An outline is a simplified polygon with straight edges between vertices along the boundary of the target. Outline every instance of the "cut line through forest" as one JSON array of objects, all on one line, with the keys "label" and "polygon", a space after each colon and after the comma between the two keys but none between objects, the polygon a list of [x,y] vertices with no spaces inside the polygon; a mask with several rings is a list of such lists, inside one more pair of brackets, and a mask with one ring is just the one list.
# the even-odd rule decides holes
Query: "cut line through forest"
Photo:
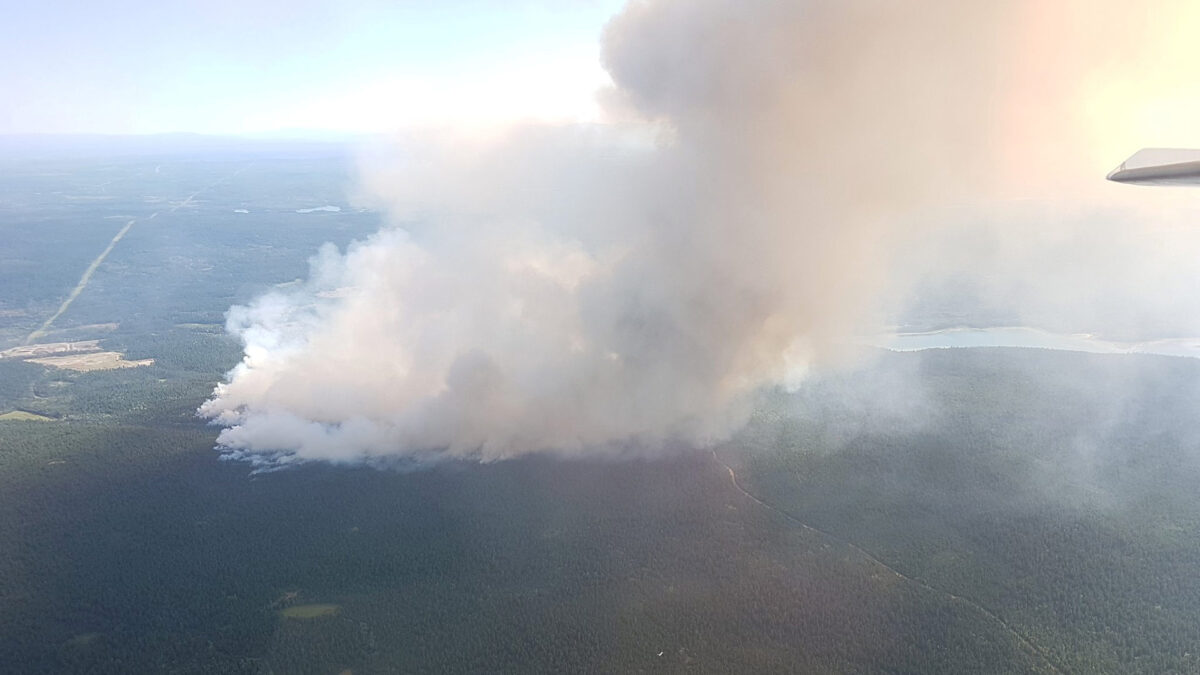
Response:
[{"label": "cut line through forest", "polygon": [[[135,218],[129,220],[116,234],[110,241],[106,247],[91,263],[85,270],[79,281],[58,308],[56,312],[25,338],[23,344],[27,345],[46,334],[55,321],[64,313],[87,286],[95,272],[115,247],[126,235],[139,219]],[[190,194],[187,198],[171,207],[166,213],[174,213],[181,207],[189,205],[196,196],[220,184],[237,176],[251,165],[247,165],[240,168],[228,176],[220,179]],[[160,214],[157,210],[145,219],[152,220]]]},{"label": "cut line through forest", "polygon": [[1000,625],[1025,648],[1042,661],[1055,673],[1065,673],[1044,652],[1002,618],[973,600],[933,586],[921,580],[907,576],[856,544],[808,524],[791,514],[764,501],[741,486],[733,468],[720,459],[714,449],[712,453],[713,460],[727,471],[734,489],[758,505],[779,515],[795,525],[845,546],[899,578],[931,592],[949,597],[952,601],[964,603]]}]

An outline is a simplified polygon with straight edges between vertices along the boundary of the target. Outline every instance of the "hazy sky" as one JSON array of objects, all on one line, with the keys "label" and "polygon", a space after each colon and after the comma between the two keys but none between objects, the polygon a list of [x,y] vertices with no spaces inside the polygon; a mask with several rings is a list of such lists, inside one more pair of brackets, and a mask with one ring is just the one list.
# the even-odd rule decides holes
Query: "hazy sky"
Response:
[{"label": "hazy sky", "polygon": [[[7,4],[0,25],[0,133],[73,132],[139,133],[177,131],[240,133],[302,128],[344,131],[387,131],[416,124],[476,124],[525,118],[572,120],[597,118],[594,90],[609,80],[598,61],[600,33],[607,20],[625,4],[624,0],[189,0],[175,2],[120,0],[98,3],[48,0]],[[1071,122],[1071,132],[1092,135],[1090,145],[1105,157],[1132,152],[1136,145],[1197,145],[1200,128],[1194,122],[1200,102],[1193,79],[1200,12],[1191,0],[1163,0],[1140,10],[1125,1],[1014,2],[1004,4],[1006,14],[1025,27],[1008,45],[1014,67],[1041,73],[1045,83],[1070,82],[1080,116]],[[1064,92],[1040,89],[1034,84],[997,103],[997,114],[1012,121],[1037,115],[1038,101]],[[1081,44],[1108,44],[1105,49],[1075,49]],[[1074,81],[1059,75],[1074,71]]]},{"label": "hazy sky", "polygon": [[604,23],[623,3],[619,0],[296,0],[114,1],[99,3],[52,0],[7,5],[0,27],[0,133],[87,132],[115,133],[192,132],[237,133],[302,128],[353,131],[380,131],[429,122],[475,123],[526,117],[545,119],[588,119],[595,116],[593,92],[607,79],[598,62],[599,36]]}]

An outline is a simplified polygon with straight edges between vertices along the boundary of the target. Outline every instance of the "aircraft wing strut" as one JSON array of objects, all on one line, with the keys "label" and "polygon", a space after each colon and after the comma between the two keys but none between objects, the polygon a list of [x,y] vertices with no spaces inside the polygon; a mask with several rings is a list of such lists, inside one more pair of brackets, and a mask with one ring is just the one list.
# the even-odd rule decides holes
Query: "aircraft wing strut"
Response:
[{"label": "aircraft wing strut", "polygon": [[1146,185],[1200,185],[1200,150],[1169,149],[1163,148],[1146,148],[1136,153],[1107,175],[1108,180],[1123,183]]}]

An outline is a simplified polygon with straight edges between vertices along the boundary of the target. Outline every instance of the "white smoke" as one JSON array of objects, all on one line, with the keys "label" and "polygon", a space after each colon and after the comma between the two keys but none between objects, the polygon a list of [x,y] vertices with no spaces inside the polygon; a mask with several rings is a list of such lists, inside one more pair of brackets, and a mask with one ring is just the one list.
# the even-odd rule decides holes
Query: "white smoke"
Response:
[{"label": "white smoke", "polygon": [[[275,291],[229,313],[229,328],[245,342],[246,357],[200,411],[225,427],[218,442],[233,454],[272,461],[454,456],[492,460],[532,451],[609,452],[652,449],[673,441],[701,444],[725,438],[744,421],[749,393],[836,354],[847,337],[867,330],[892,252],[924,227],[913,213],[997,190],[1013,130],[997,121],[1005,97],[1025,81],[1011,72],[1023,11],[1000,2],[821,2],[714,0],[634,0],[604,33],[604,61],[616,86],[601,94],[616,123],[584,127],[525,126],[486,140],[447,136],[399,148],[392,159],[365,169],[364,189],[396,224],[341,253],[328,246],[313,261],[311,278],[300,287]],[[1042,98],[1048,112],[1063,109]]]}]

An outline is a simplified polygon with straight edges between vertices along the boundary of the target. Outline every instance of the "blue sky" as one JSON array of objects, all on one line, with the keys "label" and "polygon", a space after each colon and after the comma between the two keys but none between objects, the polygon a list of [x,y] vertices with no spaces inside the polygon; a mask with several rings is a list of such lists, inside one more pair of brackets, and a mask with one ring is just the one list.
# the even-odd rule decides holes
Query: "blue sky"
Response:
[{"label": "blue sky", "polygon": [[606,80],[598,61],[598,39],[606,20],[622,6],[623,0],[476,0],[422,1],[224,0],[169,2],[134,0],[92,3],[53,1],[10,4],[0,25],[0,133],[154,133],[158,132],[253,133],[293,129],[376,132],[423,124],[486,124],[519,118],[588,119],[595,115],[592,92]]}]

